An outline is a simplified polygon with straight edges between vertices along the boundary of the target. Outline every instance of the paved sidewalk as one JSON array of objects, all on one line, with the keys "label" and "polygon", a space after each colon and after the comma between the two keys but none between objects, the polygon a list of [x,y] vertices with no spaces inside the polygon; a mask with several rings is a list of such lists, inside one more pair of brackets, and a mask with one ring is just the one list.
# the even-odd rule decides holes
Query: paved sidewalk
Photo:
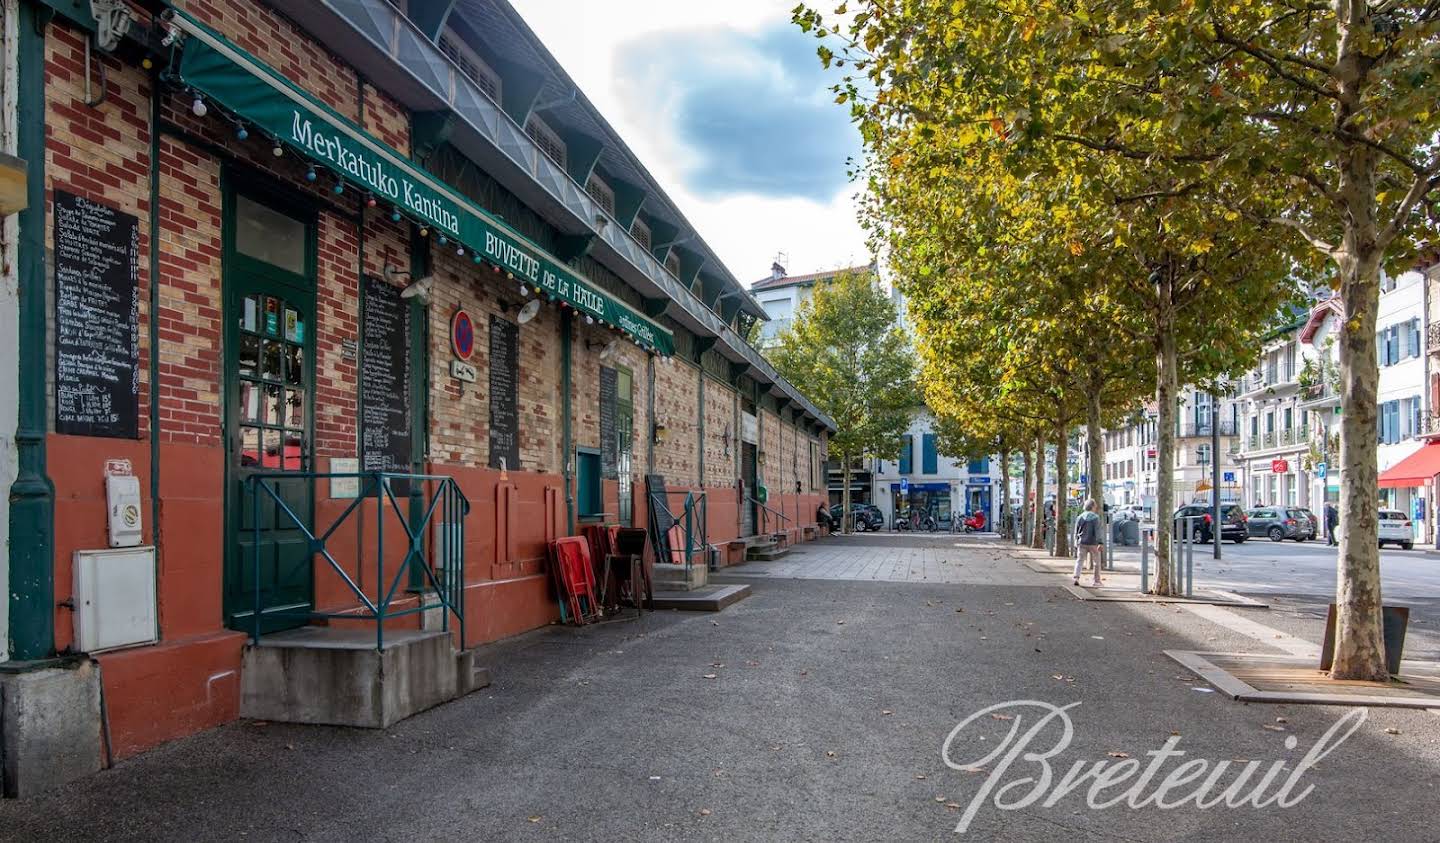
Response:
[{"label": "paved sidewalk", "polygon": [[942,534],[866,533],[832,537],[794,547],[786,557],[772,562],[752,562],[720,572],[719,576],[773,577],[820,579],[1047,586],[1056,584],[1053,579],[1013,564],[1013,554],[994,537]]},{"label": "paved sidewalk", "polygon": [[[990,706],[1022,699],[1069,706],[1075,737],[1050,760],[1058,775],[1075,764],[1148,763],[1148,753],[1177,738],[1186,760],[1224,761],[1295,764],[1345,712],[1335,707],[1233,704],[1165,656],[1165,650],[1277,651],[1196,612],[1203,608],[1078,602],[996,545],[946,538],[913,543],[877,538],[869,550],[888,546],[894,559],[878,568],[897,578],[842,578],[752,576],[755,595],[718,615],[656,613],[640,623],[542,630],[483,650],[494,686],[381,731],[238,722],[121,763],[117,768],[32,801],[0,803],[0,838],[7,840],[390,840],[601,841],[952,840],[962,813],[987,788],[1038,774],[1037,764],[1020,760],[1007,772],[992,761],[980,773],[947,768],[941,748],[958,723]],[[965,839],[1020,841],[1434,840],[1433,786],[1440,774],[1440,719],[1421,711],[1373,710],[1357,732],[1300,781],[1315,790],[1295,807],[1087,807],[1086,784],[1052,804],[1007,811],[982,798]],[[1031,711],[981,716],[952,741],[950,760],[957,765],[977,760],[1004,743]],[[819,574],[830,564],[837,537],[769,566]],[[925,581],[909,569],[918,550],[945,574],[993,578],[995,583]],[[1040,749],[1058,745],[1059,730],[1049,731]]]}]

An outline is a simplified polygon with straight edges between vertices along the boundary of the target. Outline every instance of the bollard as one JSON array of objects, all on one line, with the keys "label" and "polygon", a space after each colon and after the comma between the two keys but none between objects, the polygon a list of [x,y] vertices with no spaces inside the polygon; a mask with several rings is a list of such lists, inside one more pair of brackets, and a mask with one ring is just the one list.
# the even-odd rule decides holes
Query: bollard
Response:
[{"label": "bollard", "polygon": [[1141,593],[1148,592],[1149,569],[1149,543],[1147,539],[1145,531],[1140,531],[1141,558],[1140,562],[1141,584]]}]

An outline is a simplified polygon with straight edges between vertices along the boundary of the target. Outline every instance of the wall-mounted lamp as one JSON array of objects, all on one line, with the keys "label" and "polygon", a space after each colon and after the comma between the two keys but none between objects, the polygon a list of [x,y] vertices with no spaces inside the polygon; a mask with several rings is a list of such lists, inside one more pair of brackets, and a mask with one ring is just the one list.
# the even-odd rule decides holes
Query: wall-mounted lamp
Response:
[{"label": "wall-mounted lamp", "polygon": [[766,464],[766,451],[760,450],[757,454],[757,464],[762,466]]},{"label": "wall-mounted lamp", "polygon": [[652,430],[652,439],[654,444],[662,444],[665,440],[668,433],[668,429],[664,423],[658,421],[654,423]]}]

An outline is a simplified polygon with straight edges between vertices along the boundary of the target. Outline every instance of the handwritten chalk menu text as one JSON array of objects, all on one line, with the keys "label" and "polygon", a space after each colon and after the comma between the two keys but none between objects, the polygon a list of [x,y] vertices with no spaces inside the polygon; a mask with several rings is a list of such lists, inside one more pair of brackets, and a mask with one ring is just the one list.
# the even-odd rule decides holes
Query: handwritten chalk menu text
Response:
[{"label": "handwritten chalk menu text", "polygon": [[618,401],[618,372],[614,368],[602,366],[600,370],[599,387],[599,425],[600,431],[602,476],[606,478],[618,477],[617,399]]},{"label": "handwritten chalk menu text", "polygon": [[400,295],[400,289],[375,276],[366,276],[362,317],[361,390],[361,454],[363,471],[388,471],[409,473],[412,462],[412,420],[409,403],[411,392],[411,371],[408,304]]},{"label": "handwritten chalk menu text", "polygon": [[519,329],[517,325],[491,314],[489,341],[489,467],[516,471],[519,467],[518,420],[518,347]]},{"label": "handwritten chalk menu text", "polygon": [[55,430],[62,434],[138,438],[139,392],[139,229],[137,217],[58,189],[54,190],[55,339]]}]

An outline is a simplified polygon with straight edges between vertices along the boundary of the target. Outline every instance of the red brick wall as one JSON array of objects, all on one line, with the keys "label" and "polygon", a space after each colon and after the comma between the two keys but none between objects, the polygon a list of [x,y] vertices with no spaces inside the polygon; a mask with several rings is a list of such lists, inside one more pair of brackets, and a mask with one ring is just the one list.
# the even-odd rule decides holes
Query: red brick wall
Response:
[{"label": "red brick wall", "polygon": [[655,472],[667,477],[667,486],[679,488],[699,488],[698,439],[699,369],[676,358],[656,364],[655,405],[656,423],[666,425],[665,440],[655,445]]}]

